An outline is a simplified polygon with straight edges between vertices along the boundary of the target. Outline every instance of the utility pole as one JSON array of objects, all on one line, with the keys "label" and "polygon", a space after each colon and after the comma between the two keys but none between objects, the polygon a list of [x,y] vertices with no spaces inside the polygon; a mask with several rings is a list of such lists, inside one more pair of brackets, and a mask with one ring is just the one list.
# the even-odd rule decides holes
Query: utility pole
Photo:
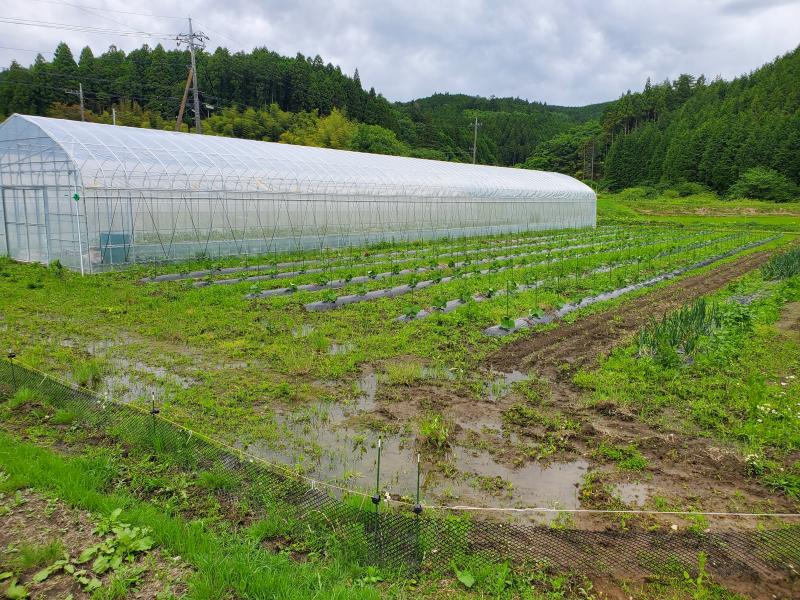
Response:
[{"label": "utility pole", "polygon": [[180,131],[180,126],[183,119],[185,108],[187,102],[189,89],[192,81],[193,75],[193,69],[190,67],[185,86],[183,94],[175,127],[176,132]]},{"label": "utility pole", "polygon": [[180,34],[177,38],[178,45],[183,43],[188,45],[190,51],[191,67],[191,73],[193,81],[193,97],[195,124],[195,132],[202,135],[202,128],[200,110],[198,81],[195,54],[196,48],[203,49],[205,46],[205,41],[209,39],[203,32],[194,32],[192,24],[192,19],[188,18],[189,34]]},{"label": "utility pole", "polygon": [[473,144],[472,151],[473,149],[472,164],[476,164],[477,140],[478,127],[481,125],[478,121],[478,118],[476,114],[474,124],[474,135]]},{"label": "utility pole", "polygon": [[115,107],[112,107],[112,123],[115,127],[116,125],[116,111]]},{"label": "utility pole", "polygon": [[79,90],[70,90],[68,89],[64,90],[65,93],[73,95],[78,96],[80,104],[80,111],[81,121],[85,121],[84,106],[84,98],[83,93],[82,84],[83,83],[79,82]]}]

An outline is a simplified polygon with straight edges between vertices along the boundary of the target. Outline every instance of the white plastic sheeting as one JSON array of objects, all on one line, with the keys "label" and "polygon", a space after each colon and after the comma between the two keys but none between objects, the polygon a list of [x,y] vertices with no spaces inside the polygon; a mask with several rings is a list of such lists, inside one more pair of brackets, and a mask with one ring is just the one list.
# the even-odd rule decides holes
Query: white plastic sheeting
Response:
[{"label": "white plastic sheeting", "polygon": [[596,219],[596,196],[589,187],[570,177],[556,173],[416,159],[291,145],[15,115],[0,126],[0,180],[4,228],[0,248],[16,259],[46,262],[57,258],[70,267],[94,271],[116,264],[153,260],[174,260],[201,254],[210,256],[284,251],[310,247],[338,247],[387,240],[406,240],[541,229],[594,226]]}]

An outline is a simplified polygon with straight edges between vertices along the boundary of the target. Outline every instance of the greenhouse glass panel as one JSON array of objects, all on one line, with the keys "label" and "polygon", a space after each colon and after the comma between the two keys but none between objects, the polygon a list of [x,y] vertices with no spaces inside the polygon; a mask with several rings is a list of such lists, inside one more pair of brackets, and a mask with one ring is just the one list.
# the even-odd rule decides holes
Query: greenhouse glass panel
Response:
[{"label": "greenhouse glass panel", "polygon": [[18,115],[13,115],[0,126],[0,221],[0,251],[17,260],[47,263],[59,259],[63,265],[89,273],[132,263],[355,246],[384,241],[397,242],[548,229],[589,227],[596,225],[596,197],[592,189],[572,177],[556,173],[400,157]]}]

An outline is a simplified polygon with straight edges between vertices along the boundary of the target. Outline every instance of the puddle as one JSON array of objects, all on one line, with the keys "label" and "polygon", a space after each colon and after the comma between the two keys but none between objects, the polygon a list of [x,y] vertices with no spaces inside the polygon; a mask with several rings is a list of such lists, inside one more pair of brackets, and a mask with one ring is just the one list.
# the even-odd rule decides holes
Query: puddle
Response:
[{"label": "puddle", "polygon": [[[588,469],[589,463],[583,460],[543,465],[537,462],[529,463],[519,468],[508,467],[495,461],[487,452],[478,452],[456,448],[450,457],[454,464],[466,477],[443,481],[441,487],[452,500],[457,500],[459,504],[473,503],[503,507],[514,507],[518,506],[572,509],[580,507],[579,486]],[[477,480],[480,475],[483,481]]]},{"label": "puddle", "polygon": [[638,507],[643,507],[649,496],[649,487],[642,483],[620,483],[614,485],[614,489],[615,493],[626,505]]},{"label": "puddle", "polygon": [[[357,393],[352,402],[312,404],[276,414],[274,418],[279,431],[278,442],[254,442],[245,447],[246,451],[267,461],[293,466],[312,478],[369,493],[374,492],[377,457],[377,433],[364,427],[356,417],[375,411],[379,376],[374,372],[365,372],[357,382]],[[445,476],[438,467],[442,457],[422,454],[422,494],[428,504],[472,504],[478,506],[574,508],[579,506],[578,487],[588,468],[588,462],[582,461],[545,465],[533,462],[516,469],[496,462],[488,452],[477,452],[456,446],[446,459],[455,469],[452,477]],[[383,436],[381,458],[381,488],[396,496],[412,497],[416,488],[417,449],[413,433]],[[473,420],[463,426],[477,431],[488,430],[501,434],[502,423],[487,418]],[[497,374],[498,380],[508,387],[527,378],[527,374],[516,371],[506,374]],[[425,376],[456,377],[452,372],[440,369],[429,372]],[[553,513],[535,516],[546,522],[556,517]],[[526,519],[532,518],[528,512],[516,516]]]},{"label": "puddle", "polygon": [[504,397],[510,393],[514,383],[525,381],[530,378],[529,374],[515,370],[508,373],[500,373],[498,377],[486,383],[484,390],[484,394],[490,402],[494,402]]},{"label": "puddle", "polygon": [[334,342],[332,342],[329,347],[328,354],[333,355],[337,355],[346,354],[352,351],[356,347],[351,343],[347,343],[341,344]]},{"label": "puddle", "polygon": [[127,404],[142,400],[149,400],[154,393],[158,402],[163,402],[164,390],[161,385],[145,383],[132,377],[128,374],[123,373],[107,376],[103,379],[103,383],[99,393],[103,397],[110,395],[117,401]]},{"label": "puddle", "polygon": [[291,333],[294,338],[305,337],[309,335],[314,331],[314,327],[309,324],[305,323],[292,329]]}]

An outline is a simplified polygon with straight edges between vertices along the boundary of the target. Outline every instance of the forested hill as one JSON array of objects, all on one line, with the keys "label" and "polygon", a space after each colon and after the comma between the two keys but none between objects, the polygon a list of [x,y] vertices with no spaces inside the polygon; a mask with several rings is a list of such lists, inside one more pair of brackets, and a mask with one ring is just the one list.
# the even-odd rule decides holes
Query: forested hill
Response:
[{"label": "forested hill", "polygon": [[[477,113],[481,126],[476,160],[485,164],[511,165],[525,160],[539,143],[575,124],[602,114],[602,104],[584,108],[554,107],[518,99],[485,98],[456,95],[437,95],[407,103],[392,104],[373,89],[364,90],[357,71],[351,76],[319,57],[284,57],[262,48],[233,54],[222,48],[198,55],[204,133],[459,161],[471,161],[472,121]],[[97,57],[86,47],[76,59],[68,45],[60,43],[51,62],[39,56],[29,68],[14,63],[0,75],[0,116],[17,112],[79,119],[75,94],[66,92],[83,84],[89,121],[110,122],[112,106],[117,109],[117,123],[133,126],[172,128],[187,78],[188,51],[144,46],[127,54],[113,47]],[[184,130],[192,121],[191,104],[184,117]]]},{"label": "forested hill", "polygon": [[606,104],[597,104],[584,107],[560,107],[514,98],[487,98],[457,94],[436,94],[429,97],[395,105],[402,114],[416,124],[421,124],[422,131],[432,137],[417,139],[416,144],[438,149],[455,159],[466,161],[471,160],[474,130],[474,119],[477,115],[479,124],[478,149],[477,155],[478,161],[486,164],[513,165],[523,161],[530,156],[538,144],[579,123],[601,117]]},{"label": "forested hill", "polygon": [[[703,186],[718,192],[782,200],[800,195],[800,47],[749,74],[728,82],[686,75],[658,84],[646,83],[642,92],[628,92],[613,102],[575,108],[555,106],[513,98],[485,98],[456,94],[439,94],[405,103],[391,103],[373,89],[364,90],[357,71],[351,76],[318,57],[284,57],[263,48],[232,54],[221,48],[198,56],[204,133],[454,161],[471,161],[474,117],[479,121],[477,163],[560,171],[613,190],[640,185],[680,185],[689,190]],[[39,56],[30,68],[14,63],[0,74],[0,117],[16,112],[78,119],[79,112],[74,91],[81,82],[86,97],[86,120],[109,123],[115,107],[119,125],[173,129],[187,75],[188,51],[143,47],[127,54],[113,47],[98,57],[85,47],[76,60],[67,44],[59,44],[51,62]],[[190,104],[181,127],[186,131],[193,122]]]},{"label": "forested hill", "polygon": [[612,139],[606,160],[605,177],[610,187],[621,188],[645,182],[682,181],[697,182],[724,193],[748,170],[757,167],[772,169],[795,183],[800,183],[800,47],[792,52],[750,74],[728,82],[719,80],[708,83],[701,79],[686,78],[678,85],[647,86],[642,93],[627,95],[609,107],[604,118],[605,132]]}]

